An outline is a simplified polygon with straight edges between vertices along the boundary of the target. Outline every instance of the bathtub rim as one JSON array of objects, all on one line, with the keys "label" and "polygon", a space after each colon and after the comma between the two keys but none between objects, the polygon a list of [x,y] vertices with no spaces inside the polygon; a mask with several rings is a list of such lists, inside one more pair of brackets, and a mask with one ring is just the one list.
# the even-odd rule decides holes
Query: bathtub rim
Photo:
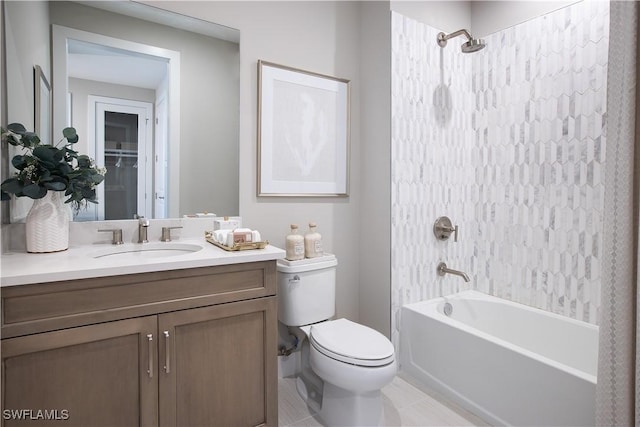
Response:
[{"label": "bathtub rim", "polygon": [[[461,330],[474,335],[510,350],[534,359],[575,376],[596,385],[597,381],[597,376],[565,364],[492,335],[460,321],[444,315],[438,308],[450,300],[456,300],[471,299],[489,301],[512,306],[521,309],[541,314],[583,327],[598,331],[599,327],[595,325],[519,303],[497,297],[475,290],[466,290],[450,295],[407,304],[401,306],[401,317],[404,310],[409,310],[438,322]],[[400,353],[403,346],[400,341]]]}]

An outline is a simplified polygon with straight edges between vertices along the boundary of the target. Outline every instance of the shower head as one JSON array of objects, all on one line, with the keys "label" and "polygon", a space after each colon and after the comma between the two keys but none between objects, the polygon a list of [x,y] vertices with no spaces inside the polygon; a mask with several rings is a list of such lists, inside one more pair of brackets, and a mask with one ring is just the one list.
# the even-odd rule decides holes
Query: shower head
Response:
[{"label": "shower head", "polygon": [[471,53],[476,52],[486,47],[486,42],[482,39],[471,39],[461,45],[461,49],[463,53]]},{"label": "shower head", "polygon": [[468,41],[461,45],[461,49],[463,53],[471,53],[476,52],[486,47],[486,42],[482,39],[474,39],[467,30],[462,29],[447,35],[443,32],[440,32],[437,36],[437,42],[440,47],[444,48],[447,44],[448,39],[463,35],[467,37]]}]

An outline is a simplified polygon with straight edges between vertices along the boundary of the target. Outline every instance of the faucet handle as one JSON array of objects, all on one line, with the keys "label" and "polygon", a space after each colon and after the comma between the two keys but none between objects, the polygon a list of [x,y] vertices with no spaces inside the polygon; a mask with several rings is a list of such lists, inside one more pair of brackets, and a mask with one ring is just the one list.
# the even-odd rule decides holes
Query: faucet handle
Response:
[{"label": "faucet handle", "polygon": [[433,229],[434,234],[438,240],[448,240],[453,232],[454,235],[454,242],[458,242],[458,225],[453,226],[451,221],[448,217],[444,216],[438,218],[434,224]]},{"label": "faucet handle", "polygon": [[123,244],[122,229],[99,229],[98,232],[112,232],[112,244],[116,245],[120,245]]},{"label": "faucet handle", "polygon": [[174,226],[170,227],[162,227],[162,231],[161,240],[163,242],[170,242],[171,240],[171,231],[172,229],[176,229],[183,228],[183,226]]}]

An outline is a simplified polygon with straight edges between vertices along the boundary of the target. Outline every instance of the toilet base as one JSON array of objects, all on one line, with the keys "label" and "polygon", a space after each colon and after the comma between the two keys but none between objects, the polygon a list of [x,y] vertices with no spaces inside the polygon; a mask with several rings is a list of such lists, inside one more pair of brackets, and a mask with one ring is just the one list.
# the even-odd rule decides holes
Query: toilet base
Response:
[{"label": "toilet base", "polygon": [[323,387],[322,406],[318,415],[321,419],[328,427],[337,426],[379,426],[383,425],[384,417],[383,404],[380,390],[357,393],[343,389],[332,384],[325,382]]},{"label": "toilet base", "polygon": [[322,383],[318,388],[318,384],[310,382],[307,378],[306,382],[302,376],[298,376],[296,379],[296,388],[301,398],[305,401],[307,405],[312,411],[317,413],[320,412],[321,407],[322,403]]},{"label": "toilet base", "polygon": [[[312,411],[316,412],[318,416],[326,427],[342,426],[359,427],[379,426],[384,425],[384,414],[381,387],[391,382],[397,370],[395,361],[388,365],[373,368],[347,365],[321,355],[311,347],[309,340],[303,338],[300,346],[301,369],[297,376],[296,385],[297,391]],[[340,381],[351,377],[353,381],[343,381],[356,389],[348,390],[328,381],[329,377]],[[313,369],[314,362],[319,371]]]}]

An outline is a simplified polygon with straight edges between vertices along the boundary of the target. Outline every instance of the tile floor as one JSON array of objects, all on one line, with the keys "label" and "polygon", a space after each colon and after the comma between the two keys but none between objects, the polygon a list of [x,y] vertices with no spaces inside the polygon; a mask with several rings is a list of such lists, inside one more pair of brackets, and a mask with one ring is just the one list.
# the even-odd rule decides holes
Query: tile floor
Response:
[{"label": "tile floor", "polygon": [[[396,376],[392,382],[382,389],[385,417],[385,426],[487,426],[488,424],[469,412],[411,383],[410,379]],[[295,378],[287,377],[279,380],[279,426],[309,427],[322,427],[321,423],[308,408],[296,391]]]}]

